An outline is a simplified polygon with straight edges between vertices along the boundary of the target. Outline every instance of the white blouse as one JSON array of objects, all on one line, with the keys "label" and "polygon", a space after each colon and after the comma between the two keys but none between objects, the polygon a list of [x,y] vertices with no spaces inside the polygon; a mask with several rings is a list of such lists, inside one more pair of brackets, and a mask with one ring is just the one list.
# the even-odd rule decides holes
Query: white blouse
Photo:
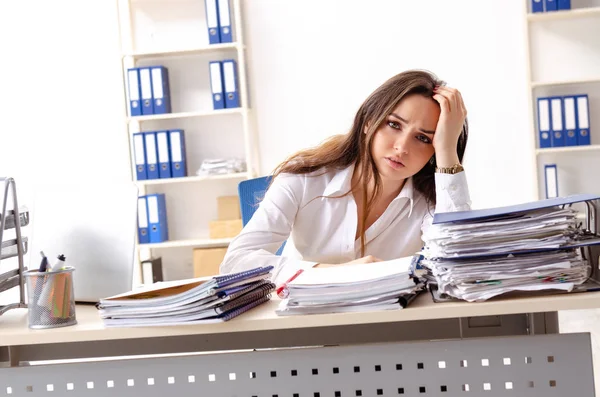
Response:
[{"label": "white blouse", "polygon": [[[221,273],[237,272],[260,266],[274,266],[272,280],[278,285],[284,283],[299,270],[311,267],[318,263],[344,263],[361,257],[360,238],[355,239],[358,222],[357,206],[352,194],[339,198],[330,198],[321,196],[338,196],[349,192],[354,165],[342,170],[326,172],[320,171],[304,175],[282,174],[275,179],[250,221],[230,244],[220,268]],[[400,192],[383,213],[365,232],[365,255],[372,255],[383,260],[388,260],[413,255],[422,249],[421,234],[431,223],[434,211],[426,202],[425,197],[413,188],[412,178],[409,178]],[[436,201],[435,212],[448,212],[469,210],[471,203],[465,171],[455,174],[435,173]],[[274,255],[286,239],[286,244],[281,256]]]}]

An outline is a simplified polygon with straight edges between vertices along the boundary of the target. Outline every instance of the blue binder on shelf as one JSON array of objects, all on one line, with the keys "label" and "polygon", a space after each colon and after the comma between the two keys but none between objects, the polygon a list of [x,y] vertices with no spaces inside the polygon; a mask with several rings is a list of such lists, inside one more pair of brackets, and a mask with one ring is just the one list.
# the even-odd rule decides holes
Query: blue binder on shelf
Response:
[{"label": "blue binder on shelf", "polygon": [[140,87],[140,91],[142,104],[142,115],[149,115],[153,114],[152,82],[150,68],[139,68]]},{"label": "blue binder on shelf", "polygon": [[576,116],[576,111],[575,96],[563,96],[564,118],[565,144],[567,146],[574,146],[578,145],[578,138]]},{"label": "blue binder on shelf", "polygon": [[575,96],[576,100],[577,122],[578,141],[578,145],[591,145],[591,130],[589,116],[589,103],[587,94]]},{"label": "blue binder on shelf", "polygon": [[545,184],[546,199],[556,198],[559,197],[558,187],[557,164],[548,164],[544,166]]},{"label": "blue binder on shelf", "polygon": [[220,43],[229,43],[233,41],[232,27],[231,20],[231,16],[229,0],[218,0],[218,13],[219,17],[220,37]]},{"label": "blue binder on shelf", "polygon": [[205,4],[206,18],[209,40],[209,44],[220,44],[220,33],[219,18],[217,0],[205,0]]},{"label": "blue binder on shelf", "polygon": [[169,130],[170,151],[171,171],[172,177],[186,177],[187,175],[186,153],[185,146],[185,138],[183,130]]},{"label": "blue binder on shelf", "polygon": [[223,91],[223,74],[222,63],[219,61],[210,61],[209,64],[211,86],[211,90],[213,99],[213,108],[217,110],[225,108],[225,101]]},{"label": "blue binder on shelf", "polygon": [[153,114],[162,114],[171,113],[171,101],[168,69],[163,66],[155,66],[150,68],[151,70],[152,89],[153,109]]},{"label": "blue binder on shelf", "polygon": [[545,0],[531,0],[531,4],[532,12],[535,13],[543,12],[544,10],[544,5],[543,1]]},{"label": "blue binder on shelf", "polygon": [[240,107],[240,103],[238,86],[236,62],[232,59],[222,61],[223,67],[223,77],[225,96],[225,108],[233,108]]},{"label": "blue binder on shelf", "polygon": [[130,116],[138,116],[142,115],[142,112],[140,100],[141,93],[140,92],[139,73],[138,68],[130,68],[127,72],[127,77],[129,93]]},{"label": "blue binder on shelf", "polygon": [[538,116],[539,144],[539,148],[547,148],[551,147],[550,128],[550,102],[549,98],[537,98]]},{"label": "blue binder on shelf", "polygon": [[164,192],[159,194],[151,194],[146,196],[148,211],[149,243],[158,243],[166,241],[169,239],[167,222],[166,200]]},{"label": "blue binder on shelf", "polygon": [[564,118],[563,113],[562,97],[550,97],[550,103],[551,111],[550,109],[551,119],[551,147],[561,147],[565,146],[564,122],[563,121]]},{"label": "blue binder on shelf", "polygon": [[133,133],[133,140],[134,158],[136,170],[136,180],[144,180],[148,179],[147,174],[146,163],[145,144],[144,133]]},{"label": "blue binder on shelf", "polygon": [[172,175],[171,170],[170,154],[169,135],[168,131],[156,131],[156,139],[158,158],[159,178],[171,178]]},{"label": "blue binder on shelf", "polygon": [[147,179],[158,179],[159,177],[158,161],[157,157],[156,132],[144,132],[145,149],[146,153],[146,159]]},{"label": "blue binder on shelf", "polygon": [[150,242],[149,230],[148,219],[148,212],[147,201],[145,196],[138,197],[138,240],[139,244],[146,244]]},{"label": "blue binder on shelf", "polygon": [[544,0],[545,6],[545,10],[546,12],[551,11],[557,11],[558,9],[558,4],[557,0]]},{"label": "blue binder on shelf", "polygon": [[570,10],[571,8],[571,0],[558,0],[557,5],[558,10]]}]

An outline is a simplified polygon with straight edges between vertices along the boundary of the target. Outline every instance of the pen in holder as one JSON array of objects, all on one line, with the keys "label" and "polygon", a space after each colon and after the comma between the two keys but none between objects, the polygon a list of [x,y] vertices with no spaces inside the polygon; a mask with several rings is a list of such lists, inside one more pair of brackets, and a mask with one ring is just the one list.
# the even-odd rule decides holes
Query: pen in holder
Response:
[{"label": "pen in holder", "polygon": [[44,329],[68,326],[76,324],[75,305],[73,282],[73,272],[75,269],[69,266],[60,269],[43,272],[37,270],[25,272],[28,301],[28,310],[29,328],[36,329]]}]

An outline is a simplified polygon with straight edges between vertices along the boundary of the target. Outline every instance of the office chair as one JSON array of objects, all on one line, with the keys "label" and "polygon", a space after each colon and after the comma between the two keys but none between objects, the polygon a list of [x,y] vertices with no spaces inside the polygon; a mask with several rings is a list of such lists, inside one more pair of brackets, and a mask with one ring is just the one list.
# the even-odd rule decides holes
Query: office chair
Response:
[{"label": "office chair", "polygon": [[242,221],[244,227],[247,224],[253,215],[260,202],[264,197],[266,191],[269,185],[271,178],[270,176],[263,176],[265,177],[260,177],[243,181],[238,184],[238,191],[240,202]]},{"label": "office chair", "polygon": [[[271,176],[265,176],[242,181],[238,186],[238,191],[240,202],[240,206],[243,226],[245,226],[249,221],[258,207],[261,200],[263,199],[267,189],[271,180]],[[280,256],[285,246],[285,241],[275,254]]]}]

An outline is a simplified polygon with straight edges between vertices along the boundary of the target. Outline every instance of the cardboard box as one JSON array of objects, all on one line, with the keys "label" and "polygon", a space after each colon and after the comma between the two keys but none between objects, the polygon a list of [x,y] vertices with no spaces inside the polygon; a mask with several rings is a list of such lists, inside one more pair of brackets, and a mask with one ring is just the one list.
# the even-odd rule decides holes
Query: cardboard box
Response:
[{"label": "cardboard box", "polygon": [[218,220],[234,220],[241,219],[240,201],[238,196],[221,196],[217,198],[218,214]]},{"label": "cardboard box", "polygon": [[242,219],[236,219],[234,220],[221,220],[211,221],[209,224],[209,235],[211,239],[231,238],[237,236],[241,232],[242,228]]},{"label": "cardboard box", "polygon": [[197,248],[193,250],[193,261],[194,277],[213,276],[219,274],[219,267],[223,260],[227,251],[227,248]]}]

